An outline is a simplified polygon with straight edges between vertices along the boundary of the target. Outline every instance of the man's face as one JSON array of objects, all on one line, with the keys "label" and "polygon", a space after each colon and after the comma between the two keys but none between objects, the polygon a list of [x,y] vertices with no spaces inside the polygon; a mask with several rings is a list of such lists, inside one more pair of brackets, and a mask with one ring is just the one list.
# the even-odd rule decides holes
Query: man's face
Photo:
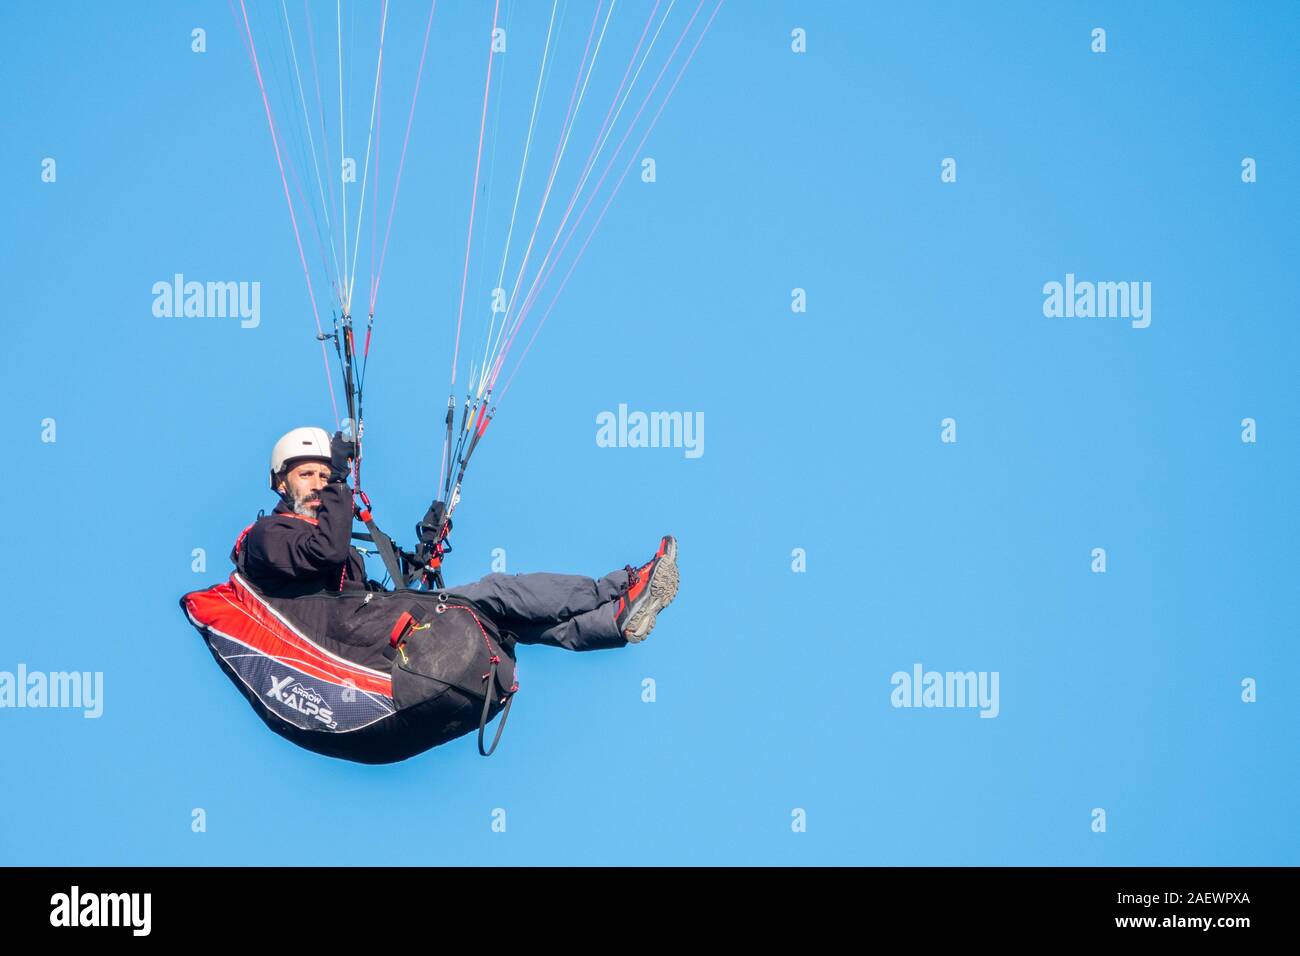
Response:
[{"label": "man's face", "polygon": [[320,503],[319,492],[328,482],[330,471],[330,464],[314,461],[307,461],[299,464],[290,469],[278,486],[278,490],[292,497],[294,513],[314,518]]}]

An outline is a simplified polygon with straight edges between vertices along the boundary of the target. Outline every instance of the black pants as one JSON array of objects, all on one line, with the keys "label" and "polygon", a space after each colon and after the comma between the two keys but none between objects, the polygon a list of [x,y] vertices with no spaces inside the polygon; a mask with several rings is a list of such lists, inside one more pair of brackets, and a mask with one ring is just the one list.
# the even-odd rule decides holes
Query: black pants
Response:
[{"label": "black pants", "polygon": [[627,571],[620,569],[598,580],[583,576],[546,573],[509,574],[492,573],[476,582],[448,588],[483,605],[501,627],[512,632],[523,644],[544,644],[576,651],[585,651],[621,647],[628,643],[614,622],[618,595],[627,583]]}]

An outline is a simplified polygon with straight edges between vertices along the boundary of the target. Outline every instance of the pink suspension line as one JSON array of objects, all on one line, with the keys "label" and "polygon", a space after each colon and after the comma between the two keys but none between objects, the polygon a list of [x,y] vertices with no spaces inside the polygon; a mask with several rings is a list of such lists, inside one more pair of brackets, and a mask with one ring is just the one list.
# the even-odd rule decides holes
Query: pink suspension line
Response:
[{"label": "pink suspension line", "polygon": [[[333,264],[325,248],[325,235],[329,234],[329,229],[322,230],[320,219],[317,215],[315,205],[296,168],[292,146],[296,145],[301,155],[309,152],[300,135],[295,143],[286,138],[283,153],[283,160],[292,191],[297,200],[296,208],[304,213],[306,223],[311,226],[311,235],[315,238],[317,249],[321,259],[323,273],[328,279],[328,283],[336,298],[342,299],[336,283]],[[297,133],[297,127],[291,124],[288,128],[290,132]]]},{"label": "pink suspension line", "polygon": [[[610,104],[587,158],[584,162],[581,173],[578,178],[578,183],[567,205],[556,232],[544,257],[538,274],[535,278],[524,298],[524,304],[516,312],[515,320],[510,333],[507,337],[505,346],[495,355],[488,378],[489,388],[494,385],[506,352],[510,346],[526,311],[533,299],[540,293],[539,282],[543,273],[548,278],[554,268],[554,263],[549,270],[546,268],[551,259],[551,255],[560,236],[563,232],[576,201],[593,165],[596,154],[601,145],[616,105],[625,86],[643,42],[660,4],[659,0],[657,0],[651,12],[636,46],[631,55],[618,89],[611,100]],[[617,148],[612,156],[617,156]],[[595,188],[599,189],[600,182]],[[621,140],[619,147],[623,144]],[[522,269],[520,276],[522,279]],[[514,293],[512,291],[512,301]],[[624,137],[625,141],[627,133]]]},{"label": "pink suspension line", "polygon": [[[323,335],[316,301],[305,256],[279,144],[279,140],[262,76],[250,27],[244,0],[239,0],[243,21],[244,31],[251,60],[259,86],[279,168],[298,253],[303,270],[318,334]],[[338,410],[324,340],[320,342],[331,402],[337,428],[339,421]]]},{"label": "pink suspension line", "polygon": [[[316,98],[322,138],[322,153],[325,163],[325,169],[329,169],[332,153],[324,114],[318,65],[310,10],[308,6],[308,0],[304,0],[304,12],[308,33]],[[336,200],[335,175],[326,175],[326,181],[329,191],[329,202],[332,206]],[[341,304],[342,298],[341,290],[338,295]]]},{"label": "pink suspension line", "polygon": [[494,53],[492,47],[497,27],[500,0],[495,0],[492,33],[489,43],[489,52],[475,169],[471,202],[471,207],[460,298],[458,310],[455,346],[452,365],[451,386],[454,394],[459,345],[463,316],[463,309],[467,286],[468,272],[476,208],[477,192],[481,163]]},{"label": "pink suspension line", "polygon": [[[706,0],[700,0],[695,11],[686,25],[643,100],[607,163],[597,184],[591,191],[586,202],[574,223],[559,253],[544,272],[540,270],[533,282],[523,305],[518,313],[513,327],[505,345],[500,352],[495,363],[490,381],[490,386],[495,383],[504,364],[505,359],[523,322],[545,283],[550,277],[585,216],[588,209],[602,186],[618,156],[645,108],[649,102],[703,7]],[[559,237],[558,231],[552,242],[552,250]],[[549,249],[546,259],[550,259]],[[715,7],[714,16],[718,12]],[[608,200],[605,209],[610,204]]]},{"label": "pink suspension line", "polygon": [[[298,201],[298,208],[304,210],[307,220],[312,227],[312,234],[315,238],[318,251],[320,255],[324,274],[328,277],[330,286],[336,298],[341,302],[342,292],[338,289],[332,263],[326,251],[320,220],[316,215],[314,203],[309,199],[310,193],[305,189],[297,171],[292,154],[287,148],[284,155],[284,161],[290,183]],[[302,148],[301,140],[298,145]]]},{"label": "pink suspension line", "polygon": [[406,126],[386,228],[377,271],[373,282],[369,304],[369,312],[374,312],[390,234],[408,146],[430,35],[432,21],[437,0],[432,1],[430,8],[413,96]]},{"label": "pink suspension line", "polygon": [[[372,188],[372,233],[370,251],[370,292],[368,296],[369,316],[373,319],[373,311],[377,239],[378,207],[378,190],[380,163],[380,145],[382,133],[382,59],[378,68],[376,97],[378,104],[374,154],[376,173]],[[368,354],[370,335],[370,327],[368,324],[364,354]]]},{"label": "pink suspension line", "polygon": [[522,281],[555,178],[561,153],[569,128],[577,95],[583,76],[592,40],[604,1],[600,0],[595,11],[583,55],[575,81],[553,157],[552,164],[537,216],[515,281],[507,301],[508,304],[513,301]]},{"label": "pink suspension line", "polygon": [[[281,6],[284,17],[283,27],[288,43],[288,50],[304,119],[302,131],[306,133],[306,141],[299,135],[296,143],[286,143],[285,160],[291,182],[297,192],[300,209],[305,209],[309,215],[323,263],[323,274],[329,277],[331,286],[337,291],[337,261],[325,253],[325,243],[328,238],[331,254],[334,248],[331,224],[329,220],[329,207],[324,198],[324,184],[321,179],[319,163],[315,148],[311,118],[307,103],[297,56],[297,49],[287,8],[282,0]],[[315,200],[299,181],[291,145],[296,145],[299,153],[310,160],[310,164],[316,175],[325,229],[321,229],[321,216],[317,216]],[[283,128],[289,133],[299,133],[298,126],[290,124]],[[286,86],[292,91],[293,85],[286,82]]]},{"label": "pink suspension line", "polygon": [[[599,213],[593,226],[529,340],[498,399],[498,403],[502,401],[529,350],[564,289],[577,264],[581,259],[613,200],[620,189],[654,127],[717,15],[726,0],[720,0],[717,4],[675,78],[623,172]],[[575,228],[581,222],[581,214]],[[705,0],[701,0],[701,9]]]}]

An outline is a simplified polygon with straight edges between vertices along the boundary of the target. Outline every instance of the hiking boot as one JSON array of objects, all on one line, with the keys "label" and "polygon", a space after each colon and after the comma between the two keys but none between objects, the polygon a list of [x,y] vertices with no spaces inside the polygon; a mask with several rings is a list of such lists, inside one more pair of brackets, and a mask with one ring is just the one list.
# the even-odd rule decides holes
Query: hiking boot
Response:
[{"label": "hiking boot", "polygon": [[616,625],[629,643],[638,643],[647,637],[655,625],[656,615],[674,599],[679,586],[679,571],[676,564],[677,544],[673,536],[664,536],[654,557],[639,569],[627,565],[628,582],[616,608]]}]

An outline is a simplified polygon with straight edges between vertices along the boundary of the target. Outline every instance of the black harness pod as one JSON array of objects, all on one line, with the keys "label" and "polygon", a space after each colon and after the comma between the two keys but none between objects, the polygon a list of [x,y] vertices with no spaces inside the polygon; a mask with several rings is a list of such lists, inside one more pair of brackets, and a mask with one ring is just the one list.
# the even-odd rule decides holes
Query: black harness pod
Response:
[{"label": "black harness pod", "polygon": [[[517,687],[514,636],[499,630],[489,615],[472,600],[451,591],[346,591],[289,598],[268,597],[237,570],[227,582],[183,595],[179,603],[220,666],[270,729],[300,746],[321,754],[368,764],[390,763],[403,760],[478,729],[479,751],[486,757],[496,749]],[[500,712],[501,721],[490,749],[484,749],[485,726]]]}]

